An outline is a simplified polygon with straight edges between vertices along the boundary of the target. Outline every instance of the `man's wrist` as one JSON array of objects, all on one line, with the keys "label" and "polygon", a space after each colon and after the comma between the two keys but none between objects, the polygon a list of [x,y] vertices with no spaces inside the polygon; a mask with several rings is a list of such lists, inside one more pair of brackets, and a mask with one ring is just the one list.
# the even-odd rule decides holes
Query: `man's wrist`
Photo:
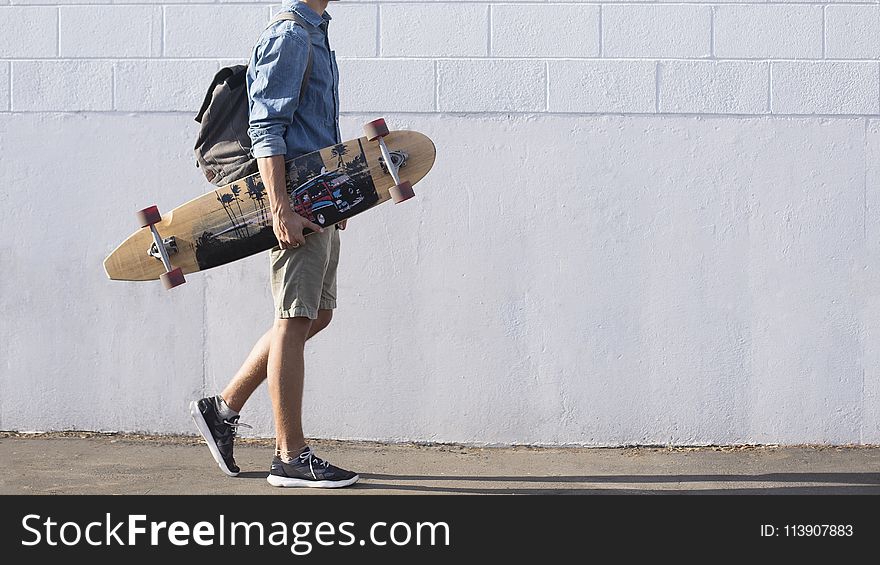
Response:
[{"label": "man's wrist", "polygon": [[273,218],[288,217],[294,213],[293,209],[289,206],[285,207],[274,208],[272,211]]}]

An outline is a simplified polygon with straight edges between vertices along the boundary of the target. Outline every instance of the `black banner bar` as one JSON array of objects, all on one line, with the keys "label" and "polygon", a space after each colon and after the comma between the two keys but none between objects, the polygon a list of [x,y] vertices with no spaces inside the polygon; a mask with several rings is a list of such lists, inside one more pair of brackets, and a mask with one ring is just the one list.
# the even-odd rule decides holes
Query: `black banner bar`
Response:
[{"label": "black banner bar", "polygon": [[860,547],[875,547],[880,529],[877,497],[866,495],[727,496],[723,495],[673,496],[617,495],[581,496],[484,496],[352,495],[300,493],[290,496],[64,496],[58,497],[2,496],[2,555],[23,558],[66,556],[103,560],[145,555],[174,558],[184,556],[252,558],[258,555],[296,559],[379,558],[384,563],[408,563],[487,554],[495,559],[541,559],[608,547],[624,551],[628,557],[646,550],[675,547],[715,547],[730,555],[743,551],[784,549],[789,557],[800,551],[815,557],[815,550],[830,550],[840,557]]}]

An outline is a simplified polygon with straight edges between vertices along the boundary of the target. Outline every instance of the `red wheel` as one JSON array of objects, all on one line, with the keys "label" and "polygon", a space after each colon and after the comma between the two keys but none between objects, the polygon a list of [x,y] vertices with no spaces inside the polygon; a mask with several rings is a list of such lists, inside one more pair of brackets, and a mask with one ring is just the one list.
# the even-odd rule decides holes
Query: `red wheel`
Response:
[{"label": "red wheel", "polygon": [[137,214],[138,221],[141,227],[147,227],[161,221],[161,216],[158,210],[157,206],[152,206],[139,211]]},{"label": "red wheel", "polygon": [[181,268],[178,267],[168,272],[161,274],[160,278],[165,288],[169,290],[186,282]]},{"label": "red wheel", "polygon": [[403,181],[399,184],[394,186],[390,189],[390,193],[394,202],[396,203],[400,203],[414,197],[414,192],[412,188],[412,183],[409,181]]},{"label": "red wheel", "polygon": [[378,138],[388,135],[389,131],[383,117],[364,124],[364,130],[365,134],[369,141],[372,141]]}]

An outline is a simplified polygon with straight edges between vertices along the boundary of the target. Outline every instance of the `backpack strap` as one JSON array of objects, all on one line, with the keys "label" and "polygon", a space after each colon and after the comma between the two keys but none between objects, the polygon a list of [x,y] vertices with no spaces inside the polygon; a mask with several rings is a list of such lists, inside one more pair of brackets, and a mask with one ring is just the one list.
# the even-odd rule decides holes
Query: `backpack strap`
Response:
[{"label": "backpack strap", "polygon": [[[271,22],[267,25],[267,29],[278,22],[286,20],[293,21],[302,28],[307,30],[307,24],[301,16],[295,12],[291,11],[282,11],[273,18]],[[301,102],[305,94],[311,73],[313,59],[312,55],[311,42],[309,39],[308,44],[308,59],[301,86],[299,101]]]}]

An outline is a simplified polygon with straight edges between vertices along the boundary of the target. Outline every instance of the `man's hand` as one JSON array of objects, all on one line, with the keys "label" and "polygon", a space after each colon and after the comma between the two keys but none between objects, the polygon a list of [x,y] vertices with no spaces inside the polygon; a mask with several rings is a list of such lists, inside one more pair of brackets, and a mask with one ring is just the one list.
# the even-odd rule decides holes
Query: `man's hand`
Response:
[{"label": "man's hand", "polygon": [[305,237],[302,231],[307,228],[316,232],[322,232],[323,228],[293,211],[288,206],[285,210],[273,215],[273,230],[279,244],[282,249],[296,248],[305,243]]},{"label": "man's hand", "polygon": [[261,157],[257,159],[259,172],[267,190],[272,217],[273,231],[281,249],[297,248],[306,242],[302,231],[307,228],[316,232],[324,231],[321,227],[296,213],[291,207],[290,198],[286,190],[286,183],[287,179],[284,155],[275,155],[267,157]]},{"label": "man's hand", "polygon": [[336,224],[339,230],[345,230],[347,226],[347,219],[344,219]]}]

